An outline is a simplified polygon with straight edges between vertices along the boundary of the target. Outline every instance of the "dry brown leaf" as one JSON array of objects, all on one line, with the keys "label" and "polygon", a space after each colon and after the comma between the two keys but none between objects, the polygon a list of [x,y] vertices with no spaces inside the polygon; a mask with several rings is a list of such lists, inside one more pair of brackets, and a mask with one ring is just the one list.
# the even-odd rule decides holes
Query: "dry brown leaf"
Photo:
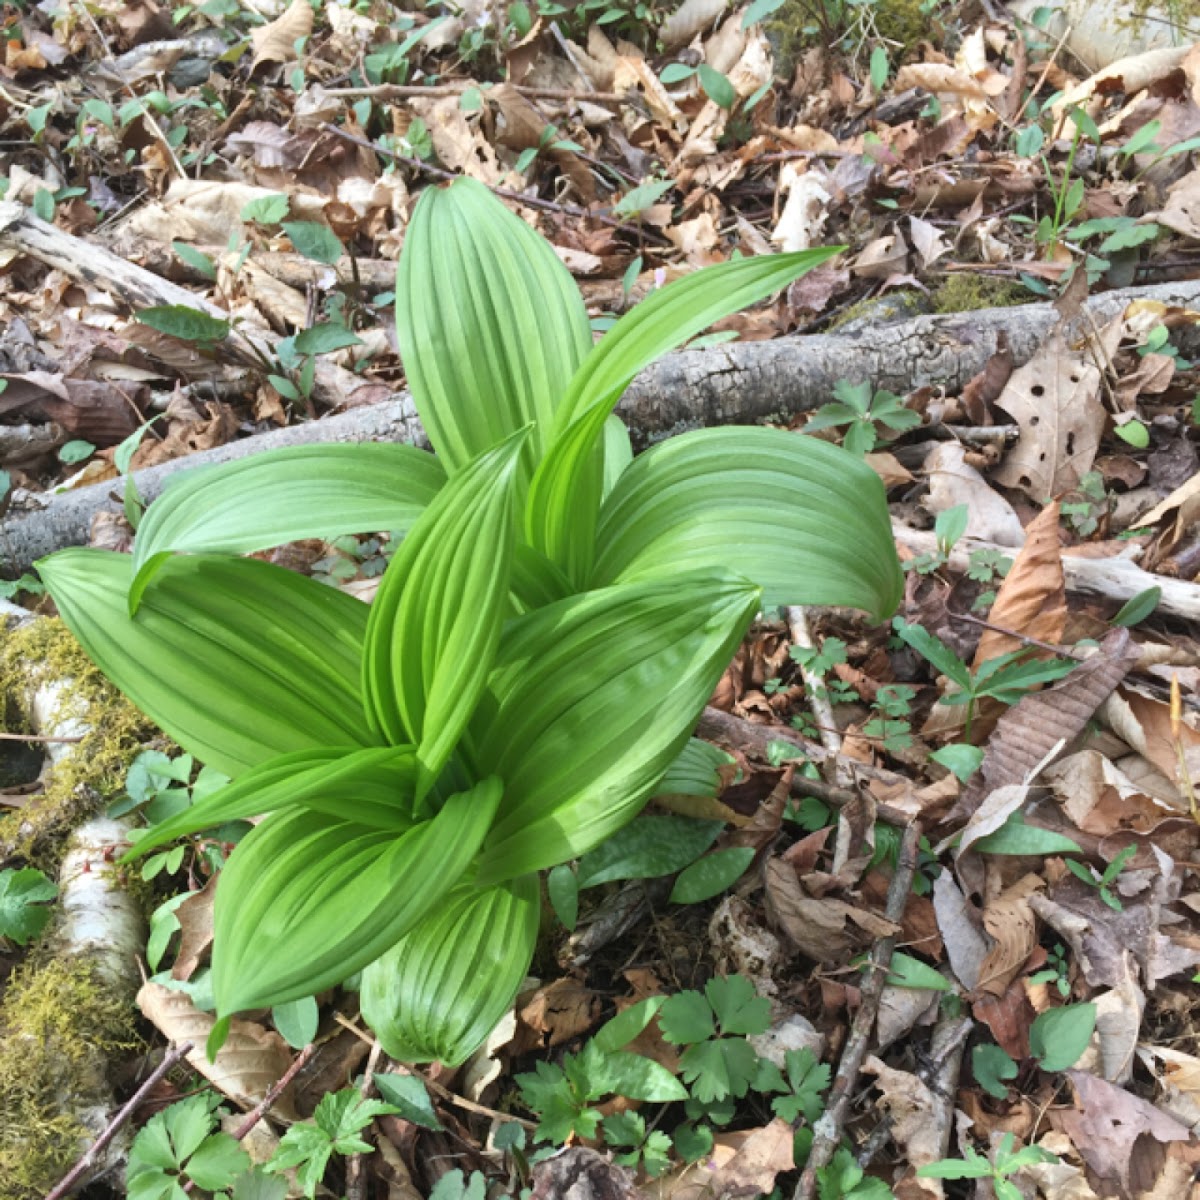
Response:
[{"label": "dry brown leaf", "polygon": [[727,0],[684,0],[683,4],[665,19],[660,28],[660,36],[665,49],[671,50],[684,45],[723,14],[727,7]]},{"label": "dry brown leaf", "polygon": [[1064,91],[1052,106],[1055,121],[1059,122],[1072,107],[1081,106],[1098,94],[1121,91],[1131,96],[1166,78],[1181,67],[1191,47],[1187,46],[1151,50],[1118,60],[1077,85]]},{"label": "dry brown leaf", "polygon": [[[1000,587],[989,615],[990,623],[1039,640],[1055,644],[1061,641],[1066,622],[1067,608],[1059,535],[1059,504],[1054,500],[1026,527],[1024,544]],[[986,660],[1023,648],[1024,642],[992,629],[984,629],[971,668],[976,671]]]},{"label": "dry brown leaf", "polygon": [[1163,1095],[1157,1102],[1158,1107],[1190,1127],[1194,1134],[1200,1130],[1200,1059],[1170,1047],[1145,1044],[1138,1046],[1137,1055],[1158,1081],[1163,1090]]},{"label": "dry brown leaf", "polygon": [[1135,981],[1131,972],[1118,987],[1091,997],[1097,1012],[1095,1032],[1085,1053],[1075,1065],[1076,1069],[1098,1075],[1112,1083],[1127,1083],[1131,1077],[1145,1005],[1145,996]]},{"label": "dry brown leaf", "polygon": [[1001,718],[989,742],[981,771],[972,779],[955,809],[968,814],[978,807],[984,795],[997,788],[1024,781],[1037,764],[1041,763],[1060,740],[1071,741],[1079,734],[1137,660],[1138,650],[1127,629],[1115,629],[1105,638],[1098,652],[1049,689],[1025,696]]},{"label": "dry brown leaf", "polygon": [[658,78],[642,58],[629,55],[620,55],[613,64],[612,85],[613,91],[625,91],[635,87],[641,90],[653,118],[660,123],[682,132],[687,126],[687,122],[676,104]]},{"label": "dry brown leaf", "polygon": [[966,72],[948,64],[928,63],[906,64],[897,73],[893,84],[897,93],[913,88],[918,88],[928,92],[945,96],[986,99],[987,94],[981,84]]},{"label": "dry brown leaf", "polygon": [[534,996],[520,1011],[520,1020],[539,1037],[535,1044],[553,1047],[575,1038],[592,1027],[599,1014],[601,1000],[578,980],[570,977],[564,977],[538,989]]},{"label": "dry brown leaf", "polygon": [[891,1135],[904,1152],[907,1165],[917,1168],[942,1158],[940,1143],[940,1124],[937,1115],[943,1104],[932,1090],[914,1074],[890,1068],[877,1057],[870,1055],[863,1064],[863,1073],[875,1076],[882,1098],[881,1103],[892,1118]]},{"label": "dry brown leaf", "polygon": [[791,1126],[776,1118],[768,1125],[755,1130],[718,1134],[711,1152],[698,1162],[651,1182],[644,1193],[656,1200],[711,1200],[715,1197],[753,1197],[771,1193],[777,1174],[794,1168],[793,1146],[794,1136]]},{"label": "dry brown leaf", "polygon": [[1015,371],[995,405],[1011,415],[1022,429],[1018,441],[993,476],[1003,486],[1019,488],[1039,502],[1075,488],[1081,478],[1091,467],[1099,447],[1105,416],[1099,397],[1100,371],[1067,347],[1061,332],[1057,331],[1050,336],[1030,362]]},{"label": "dry brown leaf", "polygon": [[895,455],[888,452],[870,452],[865,457],[867,463],[883,481],[885,488],[889,488],[913,482],[914,477],[910,471],[899,462]]},{"label": "dry brown leaf", "polygon": [[968,505],[968,525],[965,535],[1004,546],[1021,546],[1025,536],[1019,517],[1011,504],[996,492],[976,469],[965,461],[965,449],[959,442],[941,442],[927,455],[924,464],[929,480],[929,495],[925,505],[935,514],[963,504]]},{"label": "dry brown leaf", "polygon": [[765,872],[768,911],[775,922],[804,955],[822,963],[844,962],[847,955],[866,941],[898,932],[898,926],[870,912],[830,897],[815,898],[806,893],[793,867],[779,858],[774,858],[767,861]]},{"label": "dry brown leaf", "polygon": [[937,917],[937,928],[941,935],[954,976],[968,992],[977,988],[990,947],[979,925],[978,913],[967,901],[950,871],[942,871],[934,882],[934,911]]},{"label": "dry brown leaf", "polygon": [[1152,1180],[1156,1174],[1162,1143],[1189,1140],[1188,1128],[1149,1103],[1112,1084],[1087,1073],[1073,1070],[1066,1073],[1075,1093],[1076,1110],[1062,1110],[1052,1115],[1051,1122],[1071,1138],[1079,1155],[1104,1186],[1103,1191],[1132,1197],[1139,1189],[1133,1179]]},{"label": "dry brown leaf", "polygon": [[[206,1041],[215,1023],[213,1014],[199,1011],[186,994],[149,981],[138,992],[137,1003],[143,1014],[172,1042],[192,1041],[194,1048],[186,1055],[189,1064],[224,1094],[247,1107],[254,1106],[287,1070],[292,1060],[292,1053],[281,1036],[253,1022],[234,1018],[227,1038],[214,1063],[209,1061],[206,1051]],[[288,1119],[296,1119],[289,1087],[273,1108]]]},{"label": "dry brown leaf", "polygon": [[190,979],[213,940],[213,904],[218,876],[214,874],[201,890],[192,893],[174,912],[181,928],[181,939],[177,957],[171,972],[173,979],[183,981]]},{"label": "dry brown leaf", "polygon": [[250,36],[255,55],[250,68],[252,72],[264,63],[285,63],[294,61],[297,57],[296,44],[298,40],[310,37],[313,29],[313,9],[307,0],[293,0],[288,8],[276,19],[252,30]]},{"label": "dry brown leaf", "polygon": [[785,163],[780,174],[779,186],[787,195],[782,213],[771,235],[771,241],[785,252],[804,250],[820,243],[832,195],[828,188],[830,181],[824,173],[815,169],[801,171],[793,163]]},{"label": "dry brown leaf", "polygon": [[939,228],[918,217],[910,216],[909,220],[911,241],[921,260],[921,267],[926,269],[951,250]]},{"label": "dry brown leaf", "polygon": [[874,239],[868,243],[851,264],[851,273],[867,278],[885,279],[904,270],[907,259],[908,247],[900,231],[896,231]]},{"label": "dry brown leaf", "polygon": [[1027,874],[986,905],[982,918],[984,926],[995,942],[981,967],[979,987],[998,997],[1003,996],[1009,985],[1019,974],[1038,942],[1036,918],[1028,902],[1029,896],[1046,885],[1038,875]]},{"label": "dry brown leaf", "polygon": [[613,1163],[605,1156],[592,1149],[581,1146],[571,1146],[536,1164],[533,1169],[531,1200],[563,1200],[566,1196],[574,1200],[642,1200],[641,1194],[634,1185],[632,1173]]}]

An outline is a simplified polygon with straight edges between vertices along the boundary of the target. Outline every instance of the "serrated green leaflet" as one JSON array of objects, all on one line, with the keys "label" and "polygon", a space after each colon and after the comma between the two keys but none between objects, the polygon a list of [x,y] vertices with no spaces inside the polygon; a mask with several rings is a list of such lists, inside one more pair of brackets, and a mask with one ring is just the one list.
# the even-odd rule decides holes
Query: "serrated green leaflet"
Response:
[{"label": "serrated green leaflet", "polygon": [[526,972],[537,936],[540,898],[537,875],[527,875],[484,891],[471,887],[458,891],[437,914],[425,919],[363,973],[361,1000],[364,1016],[389,1056],[401,1061],[417,1062],[437,1060],[452,1066],[464,1060],[490,1033],[511,1003]]},{"label": "serrated green leaflet", "polygon": [[604,589],[565,600],[518,619],[506,633],[489,687],[493,703],[481,710],[479,766],[505,778],[505,797],[480,867],[480,883],[491,883],[579,856],[625,824],[643,805],[655,784],[685,744],[706,700],[758,608],[758,590],[738,577],[721,573],[696,573],[662,581]]},{"label": "serrated green leaflet", "polygon": [[578,288],[547,242],[501,204],[477,181],[462,178],[446,189],[429,188],[422,194],[409,224],[397,279],[397,324],[402,359],[416,406],[439,458],[451,476],[484,451],[533,422],[537,424],[523,452],[521,474],[525,482],[544,452],[557,405],[593,340]]},{"label": "serrated green leaflet", "polygon": [[602,433],[610,413],[638,371],[720,319],[766,297],[839,252],[841,246],[730,262],[689,275],[656,292],[619,320],[578,369],[555,416],[554,437],[531,485],[526,516],[526,536],[530,543],[557,564],[580,586],[586,585],[592,567],[596,519],[604,489]]},{"label": "serrated green leaflet", "polygon": [[269,816],[239,843],[222,872],[214,907],[213,985],[220,1015],[255,1007],[278,1004],[331,987],[378,958],[437,906],[467,869],[484,838],[499,801],[502,783],[493,778],[450,798],[437,816],[399,835],[308,811],[279,813]]},{"label": "serrated green leaflet", "polygon": [[864,463],[817,439],[765,428],[698,430],[659,444],[636,458],[601,509],[593,587],[629,580],[668,576],[679,571],[719,565],[744,575],[764,588],[764,603],[853,605],[880,617],[894,609],[902,592],[902,575],[892,540],[884,490],[878,476]]},{"label": "serrated green leaflet", "polygon": [[67,549],[39,562],[38,569],[63,618],[90,657],[121,691],[185,750],[231,778],[280,754],[331,746],[371,746],[379,743],[363,722],[359,674],[368,610],[356,600],[293,573],[260,561],[196,555],[166,562],[135,618],[129,617],[126,599],[132,574],[130,557],[100,550]]},{"label": "serrated green leaflet", "polygon": [[418,799],[422,798],[446,763],[481,694],[497,647],[508,596],[514,525],[514,488],[517,457],[526,435],[523,430],[469,464],[449,482],[413,528],[388,569],[371,611],[363,657],[363,689],[369,721],[391,743],[415,743],[419,764]]},{"label": "serrated green leaflet", "polygon": [[330,539],[344,534],[380,531],[405,533],[445,482],[445,472],[433,456],[414,447],[392,444],[302,446],[280,449],[218,467],[186,471],[174,479],[148,510],[138,530],[133,555],[135,578],[129,599],[133,612],[156,566],[166,554],[216,552],[242,554],[309,537]]}]

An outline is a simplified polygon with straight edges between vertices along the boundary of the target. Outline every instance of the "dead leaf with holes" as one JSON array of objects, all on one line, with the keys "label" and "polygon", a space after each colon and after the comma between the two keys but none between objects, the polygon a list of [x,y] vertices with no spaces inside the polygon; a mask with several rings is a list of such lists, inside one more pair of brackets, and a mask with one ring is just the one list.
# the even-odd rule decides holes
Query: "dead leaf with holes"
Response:
[{"label": "dead leaf with holes", "polygon": [[1091,468],[1098,451],[1106,414],[1099,398],[1100,370],[1067,347],[1061,331],[1054,331],[1029,363],[1015,371],[996,403],[1020,425],[1020,437],[992,478],[1005,487],[1019,488],[1039,503],[1073,489]]},{"label": "dead leaf with holes", "polygon": [[251,31],[250,36],[255,55],[250,68],[251,73],[264,63],[285,63],[295,61],[297,57],[296,43],[311,36],[313,28],[313,9],[307,0],[292,0],[290,6],[276,19]]}]

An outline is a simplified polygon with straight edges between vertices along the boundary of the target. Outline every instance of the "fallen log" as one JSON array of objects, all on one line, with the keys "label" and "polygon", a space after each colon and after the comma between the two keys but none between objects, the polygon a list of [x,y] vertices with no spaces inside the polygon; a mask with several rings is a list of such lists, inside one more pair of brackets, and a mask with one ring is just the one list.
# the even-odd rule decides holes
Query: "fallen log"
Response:
[{"label": "fallen log", "polygon": [[[1031,358],[1060,315],[1050,303],[869,324],[837,333],[729,345],[668,355],[639,374],[618,407],[639,447],[690,429],[726,424],[789,423],[795,415],[826,404],[838,380],[868,380],[900,394],[925,385],[957,392],[987,364],[1004,339],[1017,366]],[[0,245],[30,254],[78,279],[111,288],[128,306],[189,303],[219,317],[225,314],[190,291],[124,261],[110,251],[40,221],[19,204],[0,202]],[[426,440],[408,393],[402,392],[381,403],[362,405],[309,424],[263,434],[135,473],[135,481],[142,496],[153,500],[167,478],[177,470],[223,462],[280,446],[330,441],[400,440],[424,446]],[[103,510],[119,511],[122,488],[104,483],[59,495],[19,494],[0,527],[3,574],[16,578],[38,558],[64,546],[87,542],[94,515]],[[1200,280],[1112,291],[1089,299],[1076,323],[1083,332],[1121,312],[1133,300],[1151,300],[1183,307],[1200,306]],[[235,334],[245,342],[239,360],[249,362],[273,352],[274,337],[263,329]],[[325,380],[320,398],[333,406],[340,402],[334,373]],[[1200,332],[1190,326],[1181,335],[1185,351],[1193,342],[1200,350]],[[339,370],[318,360],[330,373]]]}]

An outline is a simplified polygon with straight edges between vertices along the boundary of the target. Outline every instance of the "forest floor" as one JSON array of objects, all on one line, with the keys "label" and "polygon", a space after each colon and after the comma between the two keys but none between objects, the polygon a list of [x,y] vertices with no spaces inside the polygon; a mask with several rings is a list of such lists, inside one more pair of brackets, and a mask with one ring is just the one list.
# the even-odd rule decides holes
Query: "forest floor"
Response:
[{"label": "forest floor", "polygon": [[[724,321],[693,347],[847,330],[867,341],[882,322],[998,309],[1051,299],[1062,318],[1029,354],[998,346],[965,388],[924,379],[900,395],[854,376],[790,422],[866,455],[886,485],[908,586],[895,624],[875,626],[845,609],[766,612],[723,679],[698,733],[725,752],[710,795],[674,798],[552,881],[536,974],[486,1048],[461,1071],[388,1069],[346,991],[248,1023],[233,1040],[243,1058],[209,1075],[230,1098],[259,1098],[302,1057],[283,1104],[238,1139],[262,1160],[276,1152],[289,1118],[312,1118],[330,1154],[290,1160],[299,1173],[268,1177],[220,1142],[227,1177],[179,1158],[128,1195],[419,1197],[550,1196],[820,1196],[822,1200],[1187,1196],[1200,1165],[1200,815],[1200,376],[1200,56],[1175,7],[1106,27],[1106,8],[1069,28],[1050,9],[910,0],[760,0],[734,11],[721,0],[591,0],[417,5],[50,0],[6,6],[0,101],[0,484],[14,513],[35,494],[93,486],[232,441],[382,403],[404,388],[391,312],[395,262],[416,195],[462,173],[481,180],[548,239],[580,284],[598,333],[663,282],[715,261],[837,243],[847,250],[767,304]],[[114,1085],[123,1100],[185,1030],[201,1029],[213,860],[155,862],[149,970],[165,973],[140,991],[142,1054]],[[102,247],[176,285],[271,349],[251,368],[176,313],[140,321],[137,289],[97,265]],[[595,1065],[618,1012],[645,1014],[632,1047],[690,1084],[687,1101],[635,1101]],[[366,596],[394,548],[385,533],[287,546],[275,559]],[[16,970],[42,922],[34,853],[0,863],[0,976]],[[196,765],[151,744],[113,800],[130,810],[199,784]],[[139,1098],[128,1134],[187,1099],[197,1076],[178,1066]],[[93,526],[93,544],[127,549],[133,530],[112,513]],[[53,611],[23,567],[3,590],[31,610]],[[1131,288],[1116,316],[1088,321],[1086,299]],[[0,801],[16,821],[37,793],[9,781]],[[88,1196],[125,1195],[120,1169],[91,1184]],[[189,1110],[202,1142],[216,1126],[207,1098]],[[1197,303],[1170,303],[1137,289],[1166,282]],[[41,252],[29,213],[58,232]],[[0,1198],[41,1195],[0,1178]]]}]

